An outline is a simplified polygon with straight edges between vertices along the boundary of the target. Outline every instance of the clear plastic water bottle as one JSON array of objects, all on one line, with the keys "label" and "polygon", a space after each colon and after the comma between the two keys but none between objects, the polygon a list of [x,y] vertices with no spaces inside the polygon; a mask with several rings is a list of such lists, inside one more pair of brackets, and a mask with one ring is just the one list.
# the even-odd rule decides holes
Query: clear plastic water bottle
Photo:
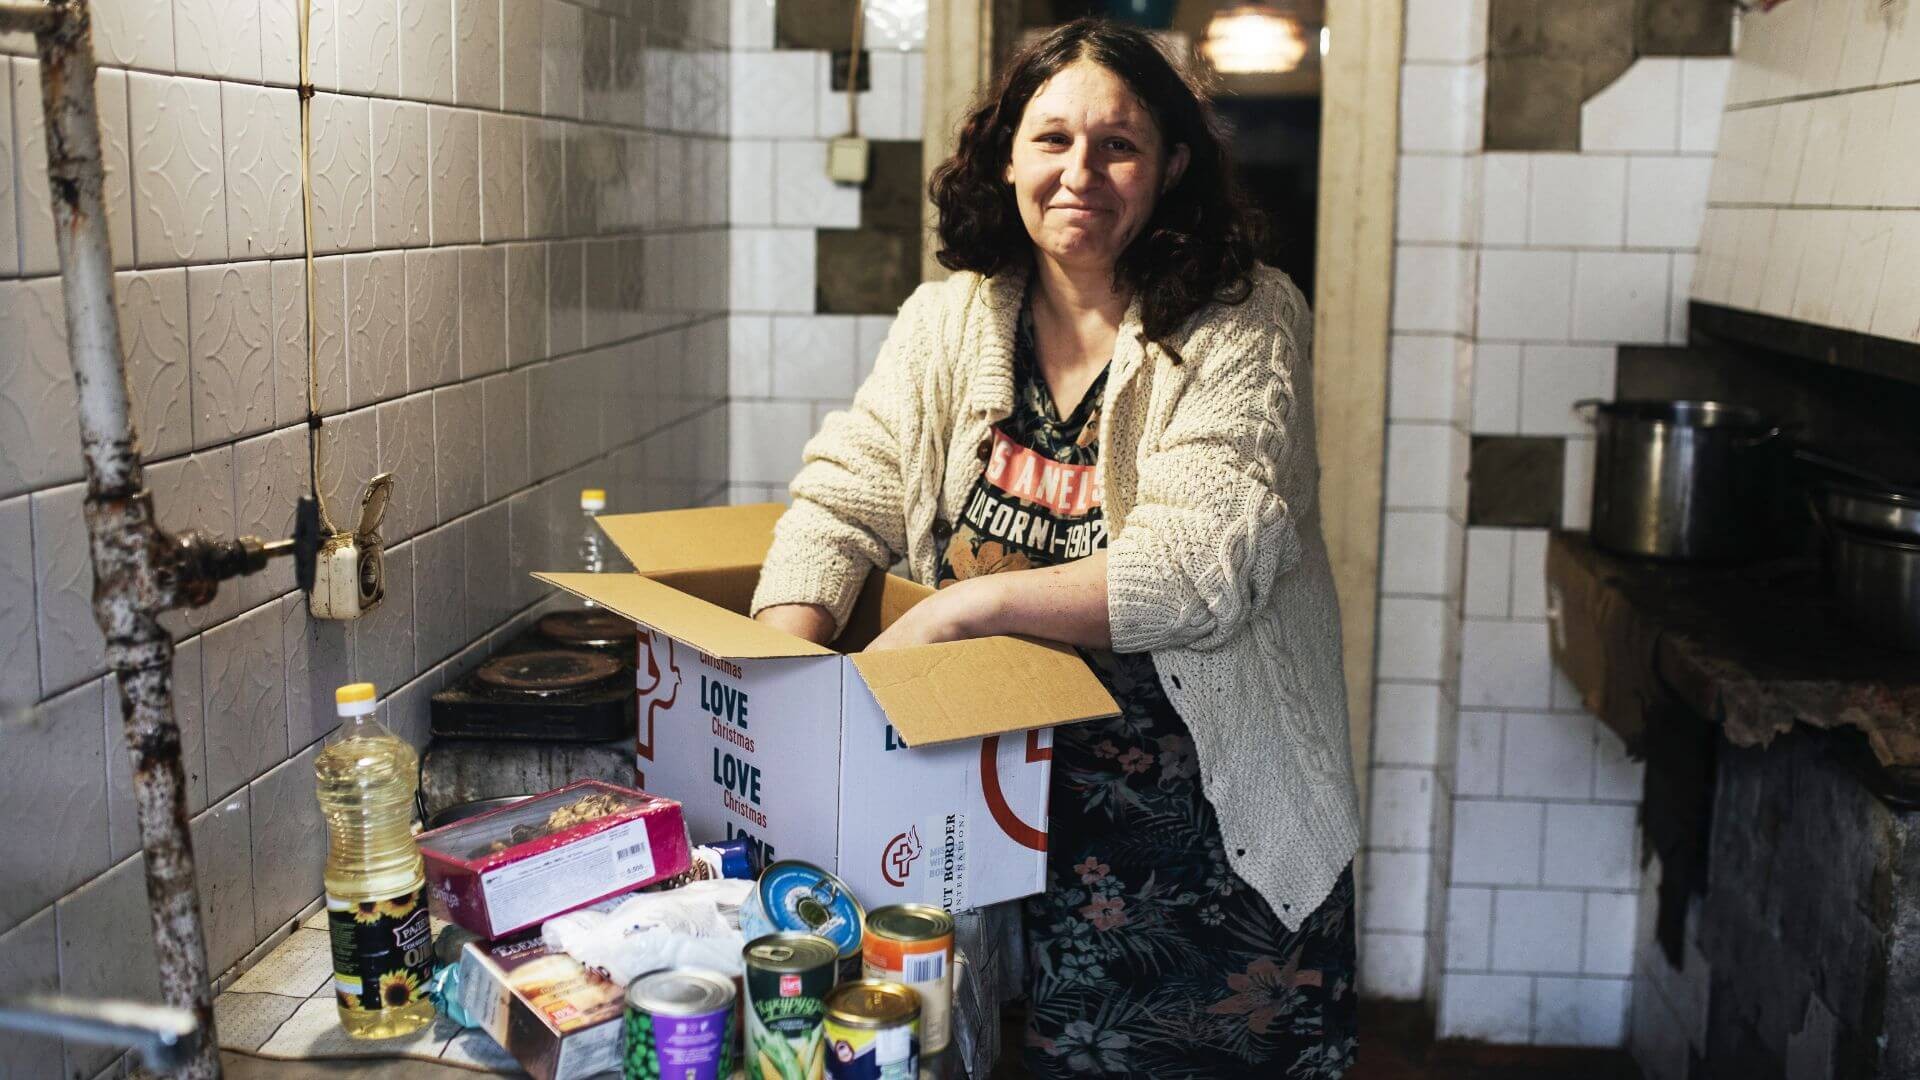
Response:
[{"label": "clear plastic water bottle", "polygon": [[577,563],[581,571],[591,573],[610,573],[630,570],[631,566],[595,522],[598,513],[605,509],[606,495],[603,489],[588,488],[581,491],[580,500],[582,518]]}]

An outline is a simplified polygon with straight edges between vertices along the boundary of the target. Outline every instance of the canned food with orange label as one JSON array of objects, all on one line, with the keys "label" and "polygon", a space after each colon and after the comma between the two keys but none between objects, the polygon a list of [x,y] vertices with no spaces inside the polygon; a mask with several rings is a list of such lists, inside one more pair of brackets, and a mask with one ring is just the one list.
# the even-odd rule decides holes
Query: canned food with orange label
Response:
[{"label": "canned food with orange label", "polygon": [[921,1048],[929,1056],[947,1049],[951,1034],[951,990],[954,919],[941,908],[920,904],[901,904],[876,909],[868,915],[863,943],[863,971],[866,978],[887,980],[907,985],[919,995],[921,1007]]}]

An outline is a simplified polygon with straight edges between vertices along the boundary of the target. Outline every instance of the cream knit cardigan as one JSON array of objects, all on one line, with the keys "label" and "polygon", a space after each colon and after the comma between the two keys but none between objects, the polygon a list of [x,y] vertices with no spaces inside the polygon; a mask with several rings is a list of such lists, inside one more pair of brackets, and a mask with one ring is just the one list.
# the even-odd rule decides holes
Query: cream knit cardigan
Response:
[{"label": "cream knit cardigan", "polygon": [[[1358,848],[1359,816],[1352,773],[1336,596],[1318,520],[1309,312],[1303,297],[1283,273],[1261,266],[1250,298],[1240,305],[1210,304],[1174,336],[1181,364],[1144,338],[1137,299],[1126,313],[1112,357],[1100,419],[1111,638],[1116,652],[1151,652],[1165,691],[1194,736],[1204,791],[1217,813],[1231,864],[1292,930],[1322,902]],[[807,445],[753,599],[752,611],[784,603],[823,604],[842,626],[869,571],[904,560],[916,581],[935,581],[939,549],[980,470],[990,427],[1013,409],[1011,354],[1026,275],[1007,271],[988,279],[969,272],[920,286],[903,307],[850,411],[831,414]]]}]

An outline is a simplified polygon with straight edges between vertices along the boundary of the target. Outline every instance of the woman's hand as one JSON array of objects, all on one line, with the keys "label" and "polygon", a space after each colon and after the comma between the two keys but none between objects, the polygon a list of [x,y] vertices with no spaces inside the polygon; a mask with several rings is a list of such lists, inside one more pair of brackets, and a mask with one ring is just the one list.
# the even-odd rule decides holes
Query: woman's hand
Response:
[{"label": "woman's hand", "polygon": [[757,621],[819,645],[829,645],[835,634],[834,618],[825,606],[814,604],[783,604],[765,608],[754,617]]},{"label": "woman's hand", "polygon": [[865,651],[878,651],[987,636],[1001,632],[997,625],[1002,583],[996,575],[955,582],[941,589],[908,610],[869,645]]}]

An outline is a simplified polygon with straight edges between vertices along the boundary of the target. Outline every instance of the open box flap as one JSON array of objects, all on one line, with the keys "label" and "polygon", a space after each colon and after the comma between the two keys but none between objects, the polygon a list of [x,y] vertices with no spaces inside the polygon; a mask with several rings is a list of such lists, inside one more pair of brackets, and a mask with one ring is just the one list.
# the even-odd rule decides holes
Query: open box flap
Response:
[{"label": "open box flap", "polygon": [[771,545],[774,524],[786,508],[783,504],[771,503],[599,516],[596,521],[638,573],[649,576],[678,571],[760,567]]},{"label": "open box flap", "polygon": [[1120,708],[1099,680],[1071,648],[1019,637],[998,636],[849,656],[851,662],[890,721],[910,746],[928,745],[1114,716]]},{"label": "open box flap", "polygon": [[647,627],[683,641],[711,655],[731,659],[762,659],[804,656],[831,656],[833,651],[761,623],[639,574],[623,573],[602,574],[580,573],[536,573],[534,577],[602,606]]}]

